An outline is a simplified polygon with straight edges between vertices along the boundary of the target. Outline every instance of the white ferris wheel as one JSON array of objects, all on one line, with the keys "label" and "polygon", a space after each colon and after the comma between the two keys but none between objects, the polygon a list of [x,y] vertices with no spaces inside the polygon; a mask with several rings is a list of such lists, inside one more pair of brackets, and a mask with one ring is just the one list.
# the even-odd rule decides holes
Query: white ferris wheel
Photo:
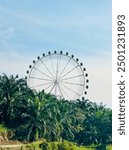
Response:
[{"label": "white ferris wheel", "polygon": [[37,91],[43,91],[47,93],[49,93],[56,96],[57,98],[62,99],[66,99],[73,100],[77,99],[84,98],[87,93],[88,85],[89,82],[88,77],[87,71],[85,67],[83,67],[83,63],[79,62],[79,60],[78,58],[74,58],[74,55],[69,55],[68,52],[64,53],[62,52],[64,51],[56,52],[58,51],[50,52],[49,50],[48,54],[44,54],[44,52],[41,57],[39,56],[38,55],[37,60],[33,60],[33,65],[31,65],[29,66],[29,70],[27,70],[28,77],[27,78],[27,82],[30,88]]}]

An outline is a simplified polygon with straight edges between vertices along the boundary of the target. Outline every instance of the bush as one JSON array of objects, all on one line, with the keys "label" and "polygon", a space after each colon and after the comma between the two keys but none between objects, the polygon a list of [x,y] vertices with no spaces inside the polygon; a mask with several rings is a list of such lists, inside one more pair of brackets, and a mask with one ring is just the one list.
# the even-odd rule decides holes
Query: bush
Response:
[{"label": "bush", "polygon": [[112,150],[112,145],[108,145],[106,149],[107,150]]},{"label": "bush", "polygon": [[27,144],[21,147],[23,148],[20,150],[94,150],[96,149],[92,147],[78,146],[74,143],[66,141],[60,142],[47,142],[43,140],[44,141],[39,141],[31,143],[32,144]]},{"label": "bush", "polygon": [[13,132],[9,129],[5,127],[2,125],[0,125],[0,142],[2,142],[7,141],[11,139],[13,135]]},{"label": "bush", "polygon": [[40,143],[42,150],[96,150],[93,148],[87,148],[84,146],[78,146],[74,143],[66,141],[62,141],[64,142],[52,142],[48,143],[46,142],[41,144]]},{"label": "bush", "polygon": [[107,145],[104,144],[96,146],[96,150],[112,150],[112,146],[111,145],[105,146]]}]

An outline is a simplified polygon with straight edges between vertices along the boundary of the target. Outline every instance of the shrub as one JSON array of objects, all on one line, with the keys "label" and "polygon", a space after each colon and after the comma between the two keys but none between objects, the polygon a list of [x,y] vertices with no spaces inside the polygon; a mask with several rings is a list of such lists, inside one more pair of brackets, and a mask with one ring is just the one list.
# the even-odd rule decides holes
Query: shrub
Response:
[{"label": "shrub", "polygon": [[96,150],[93,148],[87,148],[83,146],[78,146],[74,143],[66,141],[62,141],[64,142],[54,142],[46,143],[48,142],[42,143],[40,147],[43,149],[41,150]]},{"label": "shrub", "polygon": [[12,138],[13,134],[13,132],[9,129],[5,127],[2,125],[0,125],[0,142],[7,141]]}]

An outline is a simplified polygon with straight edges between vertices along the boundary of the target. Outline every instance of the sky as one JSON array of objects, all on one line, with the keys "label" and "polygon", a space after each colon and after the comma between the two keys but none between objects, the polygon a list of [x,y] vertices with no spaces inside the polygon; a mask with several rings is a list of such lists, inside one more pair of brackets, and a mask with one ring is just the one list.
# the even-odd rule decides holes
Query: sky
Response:
[{"label": "sky", "polygon": [[83,62],[87,69],[89,76],[89,80],[90,80],[88,93],[87,98],[98,103],[102,102],[111,108],[112,87],[111,78],[112,71],[111,68],[112,46],[112,11],[111,0],[98,0],[100,1],[92,0],[76,0],[72,1],[68,0],[60,1],[62,0],[37,0],[39,1],[31,0],[10,0],[3,0],[5,1],[0,0],[0,74],[5,73],[8,75],[14,74],[19,74],[19,76],[24,77],[29,65],[32,64],[32,60],[43,53],[47,53],[49,51],[55,51],[53,50],[68,52],[75,55],[77,57]]}]

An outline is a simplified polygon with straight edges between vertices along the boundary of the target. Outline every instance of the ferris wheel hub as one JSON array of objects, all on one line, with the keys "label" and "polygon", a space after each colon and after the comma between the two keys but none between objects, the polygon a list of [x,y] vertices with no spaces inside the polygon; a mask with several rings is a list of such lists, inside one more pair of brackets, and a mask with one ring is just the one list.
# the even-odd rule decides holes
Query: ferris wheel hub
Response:
[{"label": "ferris wheel hub", "polygon": [[57,79],[55,79],[54,82],[55,85],[59,84],[59,80]]}]

